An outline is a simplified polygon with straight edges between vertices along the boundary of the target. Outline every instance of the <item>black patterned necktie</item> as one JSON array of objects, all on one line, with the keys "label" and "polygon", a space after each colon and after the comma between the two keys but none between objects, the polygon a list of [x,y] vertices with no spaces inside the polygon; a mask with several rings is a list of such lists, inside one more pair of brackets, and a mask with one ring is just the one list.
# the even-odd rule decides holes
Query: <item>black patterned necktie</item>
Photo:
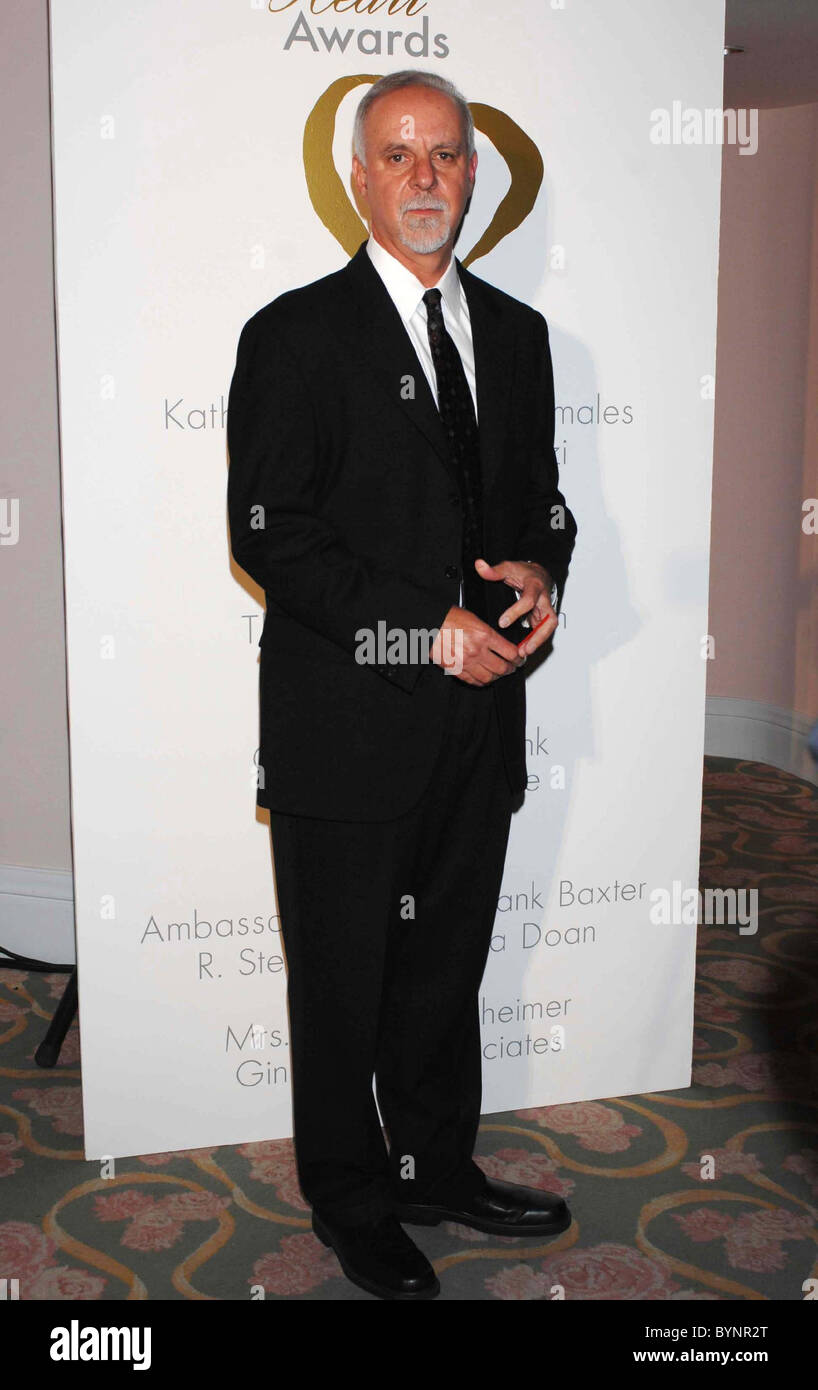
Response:
[{"label": "black patterned necktie", "polygon": [[427,310],[427,330],[437,380],[438,408],[459,482],[463,518],[462,543],[463,605],[486,621],[485,583],[474,568],[474,559],[484,555],[481,472],[478,428],[473,399],[459,353],[444,324],[440,289],[430,289],[423,294],[423,301]]}]

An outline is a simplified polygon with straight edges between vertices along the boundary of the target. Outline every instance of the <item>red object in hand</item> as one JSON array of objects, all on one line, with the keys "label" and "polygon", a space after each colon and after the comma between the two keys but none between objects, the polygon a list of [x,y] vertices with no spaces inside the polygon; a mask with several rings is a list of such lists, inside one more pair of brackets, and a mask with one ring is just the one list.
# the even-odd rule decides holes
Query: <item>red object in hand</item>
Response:
[{"label": "red object in hand", "polygon": [[549,620],[550,615],[547,615],[544,619],[533,628],[521,642],[517,644],[518,650]]}]

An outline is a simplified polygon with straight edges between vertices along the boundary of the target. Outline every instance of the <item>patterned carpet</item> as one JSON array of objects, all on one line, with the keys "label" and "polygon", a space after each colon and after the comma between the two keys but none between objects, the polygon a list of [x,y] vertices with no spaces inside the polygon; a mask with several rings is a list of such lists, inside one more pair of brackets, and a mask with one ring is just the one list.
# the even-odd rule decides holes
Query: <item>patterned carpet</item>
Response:
[{"label": "patterned carpet", "polygon": [[[803,1300],[803,1281],[815,1276],[818,1227],[817,1051],[818,903],[818,789],[762,764],[707,758],[700,885],[759,889],[759,926],[754,936],[716,925],[699,926],[693,1085],[688,1089],[485,1116],[477,1157],[488,1174],[564,1194],[576,1218],[567,1232],[546,1244],[484,1236],[457,1225],[411,1231],[441,1274],[442,1300],[551,1300],[558,1285],[567,1300]],[[67,977],[2,969],[0,977],[0,1277],[17,1278],[22,1300],[247,1300],[263,1288],[266,1299],[358,1301],[370,1297],[344,1279],[335,1257],[316,1240],[298,1190],[289,1140],[148,1155],[122,1161],[117,1178],[105,1181],[83,1158],[78,1029],[74,1021],[54,1071],[38,1069],[33,1057]],[[708,1154],[713,1160],[712,1178],[701,1165]]]}]

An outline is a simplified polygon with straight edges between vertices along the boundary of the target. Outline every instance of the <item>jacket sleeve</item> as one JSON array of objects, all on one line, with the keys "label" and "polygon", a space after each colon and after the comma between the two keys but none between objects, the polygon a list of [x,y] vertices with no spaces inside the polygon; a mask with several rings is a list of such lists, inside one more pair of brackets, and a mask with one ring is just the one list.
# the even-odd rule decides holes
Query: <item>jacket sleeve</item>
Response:
[{"label": "jacket sleeve", "polygon": [[[355,633],[364,628],[376,634],[378,621],[405,631],[437,628],[442,624],[450,605],[435,591],[416,584],[384,564],[351,551],[320,512],[321,441],[318,412],[322,409],[288,345],[284,328],[268,321],[261,332],[257,314],[241,330],[228,400],[227,433],[229,460],[227,499],[232,555],[282,611],[354,655],[360,643]],[[418,664],[392,664],[372,669],[410,693],[422,670]]]},{"label": "jacket sleeve", "polygon": [[530,469],[524,530],[518,542],[518,555],[513,558],[538,561],[550,574],[557,586],[556,609],[560,606],[577,531],[576,521],[559,488],[558,466],[554,446],[555,422],[555,402],[553,372],[547,324],[543,316],[536,311],[532,399],[523,402],[531,425],[522,434],[530,451]]}]

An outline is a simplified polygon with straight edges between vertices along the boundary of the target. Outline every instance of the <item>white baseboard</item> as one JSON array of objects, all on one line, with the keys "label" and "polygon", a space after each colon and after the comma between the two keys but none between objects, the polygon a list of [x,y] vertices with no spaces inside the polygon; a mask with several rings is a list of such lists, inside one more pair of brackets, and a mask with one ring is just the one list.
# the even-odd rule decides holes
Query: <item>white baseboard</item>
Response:
[{"label": "white baseboard", "polygon": [[[0,864],[0,948],[7,948],[17,954],[56,964],[74,964],[76,960],[74,922],[73,879],[71,872]],[[0,963],[9,959],[0,953]]]},{"label": "white baseboard", "polygon": [[818,767],[807,749],[807,737],[814,721],[785,709],[755,701],[720,697],[707,697],[705,715],[705,754],[758,761],[791,773],[818,786]]}]

